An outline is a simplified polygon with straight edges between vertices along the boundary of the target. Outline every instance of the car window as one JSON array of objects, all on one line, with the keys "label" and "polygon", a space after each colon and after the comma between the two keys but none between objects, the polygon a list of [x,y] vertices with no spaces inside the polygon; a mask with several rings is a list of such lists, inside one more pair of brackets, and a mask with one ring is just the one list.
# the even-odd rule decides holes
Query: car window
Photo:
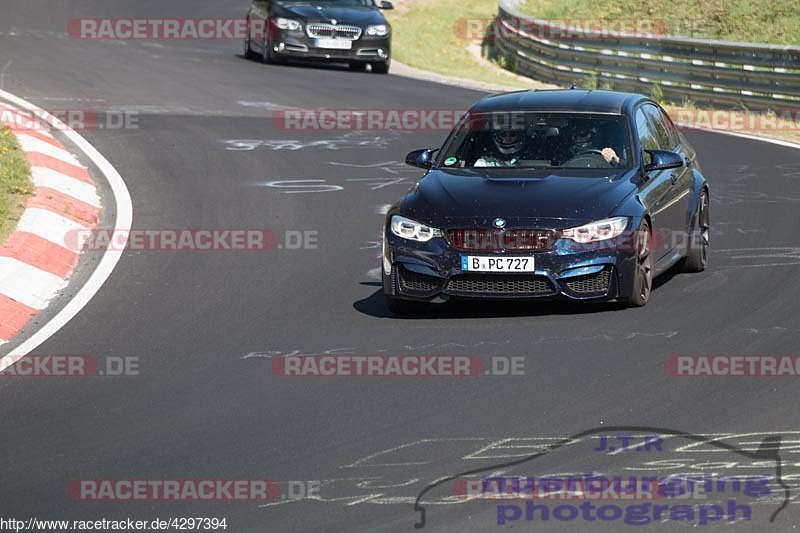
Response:
[{"label": "car window", "polygon": [[678,132],[677,128],[668,114],[663,111],[664,110],[658,109],[659,113],[662,117],[662,121],[672,139],[672,143],[673,149],[681,144],[681,138]]},{"label": "car window", "polygon": [[463,121],[447,141],[438,160],[440,166],[454,168],[506,167],[525,168],[629,168],[631,151],[626,121],[622,115],[607,114],[553,112],[519,112],[472,113]]},{"label": "car window", "polygon": [[670,133],[666,127],[663,113],[656,106],[647,104],[643,106],[644,113],[651,124],[658,145],[658,149],[665,150],[673,150],[677,143],[675,139]]},{"label": "car window", "polygon": [[652,150],[659,149],[659,145],[658,138],[653,125],[644,112],[641,107],[636,113],[636,128],[638,137],[643,150],[648,149]]}]

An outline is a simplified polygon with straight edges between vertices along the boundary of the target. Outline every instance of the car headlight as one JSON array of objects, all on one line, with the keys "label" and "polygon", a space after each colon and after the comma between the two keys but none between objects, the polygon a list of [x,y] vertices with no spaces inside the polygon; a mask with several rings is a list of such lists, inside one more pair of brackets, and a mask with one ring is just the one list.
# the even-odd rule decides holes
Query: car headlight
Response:
[{"label": "car headlight", "polygon": [[441,230],[427,226],[423,224],[401,216],[396,215],[392,217],[390,226],[393,234],[402,238],[422,242],[426,242],[435,237],[440,237],[444,235]]},{"label": "car headlight", "polygon": [[384,24],[380,25],[374,25],[367,27],[366,34],[370,36],[384,36],[388,35],[389,31],[389,27]]},{"label": "car headlight", "polygon": [[628,217],[615,217],[594,222],[575,228],[567,229],[562,231],[562,236],[575,242],[583,244],[611,239],[616,237],[623,233],[628,224]]},{"label": "car headlight", "polygon": [[382,238],[382,254],[381,252],[382,260],[383,270],[386,275],[391,275],[392,264],[389,258],[386,243],[386,236],[384,231]]},{"label": "car headlight", "polygon": [[302,24],[296,20],[279,17],[274,19],[276,26],[282,30],[297,31],[302,29]]}]

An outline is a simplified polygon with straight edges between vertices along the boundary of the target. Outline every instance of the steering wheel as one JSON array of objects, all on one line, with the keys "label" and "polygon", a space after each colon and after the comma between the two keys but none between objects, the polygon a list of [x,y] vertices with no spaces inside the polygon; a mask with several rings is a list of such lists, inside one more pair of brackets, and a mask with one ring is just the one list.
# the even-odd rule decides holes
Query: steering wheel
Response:
[{"label": "steering wheel", "polygon": [[588,150],[585,150],[572,157],[564,162],[563,165],[571,164],[571,166],[590,168],[604,168],[607,163],[601,150],[597,149],[592,149]]},{"label": "steering wheel", "polygon": [[591,150],[586,150],[579,153],[574,157],[576,158],[583,155],[597,155],[602,157],[606,157],[603,154],[602,150],[596,149],[589,149]]}]

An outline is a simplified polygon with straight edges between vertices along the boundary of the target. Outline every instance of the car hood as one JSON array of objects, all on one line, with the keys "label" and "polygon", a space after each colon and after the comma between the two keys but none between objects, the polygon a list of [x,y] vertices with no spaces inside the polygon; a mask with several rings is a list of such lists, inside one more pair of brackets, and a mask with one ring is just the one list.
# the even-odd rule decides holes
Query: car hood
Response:
[{"label": "car hood", "polygon": [[635,173],[630,170],[616,171],[612,169],[524,170],[507,169],[487,171],[476,169],[434,170],[419,181],[406,196],[400,206],[400,213],[425,223],[444,228],[462,225],[490,226],[494,218],[501,217],[508,221],[509,227],[537,225],[559,228],[601,219],[611,215],[615,207],[637,189],[631,178]]},{"label": "car hood", "polygon": [[363,7],[328,6],[315,6],[309,3],[295,4],[275,5],[275,15],[304,21],[325,22],[336,20],[338,24],[362,25],[386,24],[383,14],[375,8]]}]

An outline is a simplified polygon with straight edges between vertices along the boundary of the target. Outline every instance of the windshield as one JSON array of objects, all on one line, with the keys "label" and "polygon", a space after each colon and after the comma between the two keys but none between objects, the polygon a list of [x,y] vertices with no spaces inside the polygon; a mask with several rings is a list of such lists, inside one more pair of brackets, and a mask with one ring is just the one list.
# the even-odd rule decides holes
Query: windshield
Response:
[{"label": "windshield", "polygon": [[278,2],[279,5],[314,5],[327,6],[350,7],[375,7],[375,2],[372,0],[283,0]]},{"label": "windshield", "polygon": [[620,115],[569,113],[505,112],[497,113],[468,115],[447,142],[439,158],[439,166],[449,168],[511,167],[516,168],[629,168],[631,151],[624,118]]}]

